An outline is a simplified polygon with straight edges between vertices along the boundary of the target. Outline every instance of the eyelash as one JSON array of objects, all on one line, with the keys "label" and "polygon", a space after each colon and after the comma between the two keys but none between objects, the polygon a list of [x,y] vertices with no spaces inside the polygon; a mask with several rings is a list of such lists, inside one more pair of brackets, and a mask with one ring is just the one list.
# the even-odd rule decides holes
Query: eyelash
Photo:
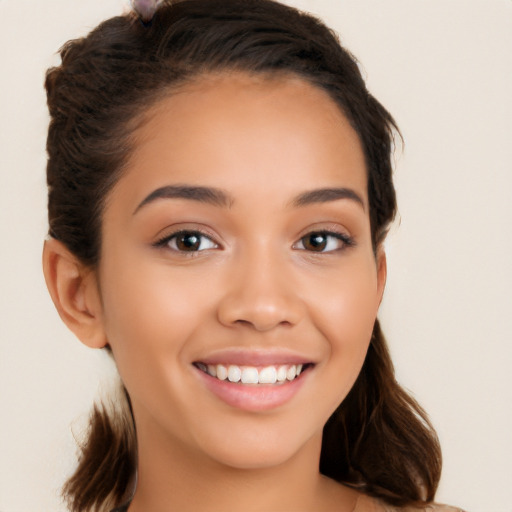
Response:
[{"label": "eyelash", "polygon": [[[317,231],[312,231],[301,237],[293,246],[294,249],[297,249],[297,244],[301,242],[304,246],[304,240],[308,238],[318,237],[322,237],[326,239],[332,238],[337,242],[341,242],[341,246],[333,249],[327,250],[314,251],[313,249],[308,251],[312,253],[330,253],[342,251],[346,249],[355,245],[355,240],[351,237],[343,233],[333,231],[323,230]],[[307,250],[309,249],[303,248],[298,250]],[[326,244],[328,247],[329,242],[326,240]]]},{"label": "eyelash", "polygon": [[199,248],[203,240],[208,240],[215,247],[208,247],[207,249],[218,248],[220,245],[213,241],[212,237],[198,230],[179,230],[179,231],[169,234],[158,240],[153,244],[154,247],[161,248],[166,248],[177,252],[186,253],[196,253],[202,251],[206,249],[191,250],[180,250],[177,246],[176,248],[170,247],[170,243],[173,239],[177,240],[180,235],[185,235],[189,237],[195,236],[199,239],[200,243]]},{"label": "eyelash", "polygon": [[[218,248],[220,246],[209,235],[197,230],[181,230],[170,234],[156,241],[153,246],[159,248],[166,248],[181,253],[185,253],[194,254],[205,250]],[[292,247],[294,249],[308,251],[314,253],[325,253],[338,252],[355,245],[355,242],[353,238],[345,234],[338,232],[323,230],[312,231],[301,237]],[[172,240],[177,240],[180,235],[197,238],[199,242],[199,248],[188,250],[180,250],[177,245],[174,247],[169,246]],[[324,247],[320,251],[310,250],[304,247],[304,242],[309,236],[311,242],[311,237],[322,237],[327,240]],[[341,247],[328,250],[324,250],[329,244],[329,238],[341,243]],[[208,240],[212,246],[202,249],[200,248],[204,240]],[[303,248],[298,248],[297,244],[302,244]]]}]

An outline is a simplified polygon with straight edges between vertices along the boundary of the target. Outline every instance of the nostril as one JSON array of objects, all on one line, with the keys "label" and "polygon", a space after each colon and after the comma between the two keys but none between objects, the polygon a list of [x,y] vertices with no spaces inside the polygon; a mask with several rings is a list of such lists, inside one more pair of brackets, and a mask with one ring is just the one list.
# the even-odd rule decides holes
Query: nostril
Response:
[{"label": "nostril", "polygon": [[[256,328],[258,330],[267,330],[265,327],[263,322],[256,322],[242,319],[238,319],[234,323],[247,326]],[[281,321],[273,322],[268,322],[268,328],[272,328],[279,325],[284,326],[290,326],[293,324],[285,319]]]},{"label": "nostril", "polygon": [[240,285],[236,287],[223,297],[217,305],[217,317],[220,323],[228,327],[251,328],[257,331],[268,331],[277,327],[290,327],[297,324],[305,313],[306,309],[302,300],[294,294],[275,290],[271,294],[271,290],[255,291],[254,287]]},{"label": "nostril", "polygon": [[251,322],[250,322],[246,320],[240,319],[238,320],[237,320],[233,323],[237,324],[249,326],[251,325]]}]

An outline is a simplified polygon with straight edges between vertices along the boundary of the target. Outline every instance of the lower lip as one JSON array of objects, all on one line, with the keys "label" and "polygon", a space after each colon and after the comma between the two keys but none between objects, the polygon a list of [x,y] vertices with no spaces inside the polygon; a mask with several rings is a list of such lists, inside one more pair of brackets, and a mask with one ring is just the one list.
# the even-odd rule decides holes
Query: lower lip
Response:
[{"label": "lower lip", "polygon": [[202,381],[210,391],[227,404],[232,407],[247,411],[264,411],[273,409],[283,405],[289,401],[298,393],[309,373],[309,369],[304,371],[301,375],[292,381],[288,381],[281,384],[246,385],[239,383],[233,383],[227,380],[223,381],[209,375],[197,368],[195,368]]}]

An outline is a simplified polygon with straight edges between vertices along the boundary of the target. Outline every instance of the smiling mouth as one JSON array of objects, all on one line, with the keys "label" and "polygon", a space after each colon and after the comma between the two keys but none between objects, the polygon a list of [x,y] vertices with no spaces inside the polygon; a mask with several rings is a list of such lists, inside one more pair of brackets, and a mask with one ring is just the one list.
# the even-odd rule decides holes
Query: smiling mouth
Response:
[{"label": "smiling mouth", "polygon": [[248,366],[240,366],[232,364],[207,364],[199,362],[193,364],[203,372],[212,377],[221,381],[227,381],[235,384],[250,385],[270,384],[277,385],[296,380],[301,374],[313,366],[313,363],[299,364],[271,365],[262,367]]}]

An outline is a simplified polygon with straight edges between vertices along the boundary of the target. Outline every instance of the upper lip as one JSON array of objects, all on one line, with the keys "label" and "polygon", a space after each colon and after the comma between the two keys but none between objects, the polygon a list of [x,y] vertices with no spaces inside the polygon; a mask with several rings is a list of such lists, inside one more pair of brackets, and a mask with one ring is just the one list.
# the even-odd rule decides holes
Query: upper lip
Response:
[{"label": "upper lip", "polygon": [[241,366],[259,366],[315,363],[312,358],[294,351],[279,349],[241,349],[226,349],[214,352],[206,357],[198,359],[194,362],[208,365],[225,364],[231,364]]}]

